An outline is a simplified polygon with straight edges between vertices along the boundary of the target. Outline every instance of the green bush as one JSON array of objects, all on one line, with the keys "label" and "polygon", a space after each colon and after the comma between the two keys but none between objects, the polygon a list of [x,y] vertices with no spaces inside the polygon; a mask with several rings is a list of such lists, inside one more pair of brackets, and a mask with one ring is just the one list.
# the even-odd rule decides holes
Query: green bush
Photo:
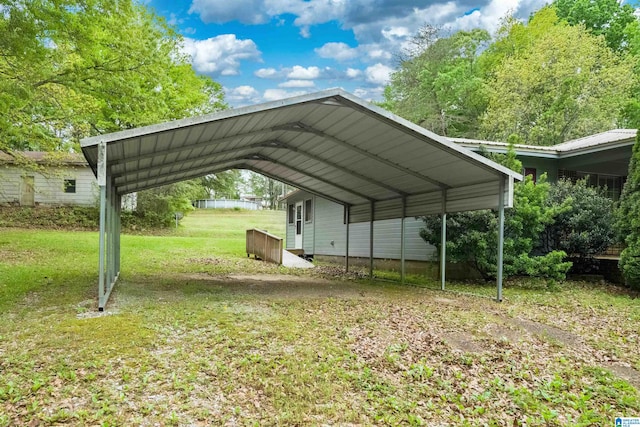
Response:
[{"label": "green bush", "polygon": [[616,229],[619,235],[620,240],[626,243],[627,247],[623,250],[619,264],[621,270],[625,279],[626,283],[634,289],[640,290],[640,170],[639,166],[640,158],[640,133],[638,133],[633,149],[632,156],[629,167],[628,177],[624,187],[616,214]]},{"label": "green bush", "polygon": [[[535,254],[534,250],[538,243],[540,235],[559,213],[567,209],[566,205],[553,206],[548,203],[550,187],[543,175],[536,185],[528,176],[523,183],[515,184],[514,197],[514,207],[505,211],[504,251],[504,277],[523,275],[544,278],[551,282],[563,280],[572,264],[564,261],[566,252],[555,250],[545,254]],[[453,262],[466,263],[478,272],[487,280],[495,279],[497,271],[497,212],[485,210],[455,214],[448,217],[447,224],[447,258]],[[424,240],[440,249],[441,229],[441,217],[424,217],[425,227],[420,233]]]}]

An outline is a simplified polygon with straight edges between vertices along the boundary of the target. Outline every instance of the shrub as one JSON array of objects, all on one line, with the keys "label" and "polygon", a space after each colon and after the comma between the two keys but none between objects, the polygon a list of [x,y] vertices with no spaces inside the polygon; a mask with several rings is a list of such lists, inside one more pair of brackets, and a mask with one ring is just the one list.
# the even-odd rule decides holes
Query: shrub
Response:
[{"label": "shrub", "polygon": [[623,250],[619,264],[624,277],[627,284],[636,290],[640,290],[640,170],[639,166],[640,158],[640,131],[636,138],[629,167],[628,177],[623,189],[618,208],[616,212],[616,228],[622,241],[626,243],[627,247]]}]

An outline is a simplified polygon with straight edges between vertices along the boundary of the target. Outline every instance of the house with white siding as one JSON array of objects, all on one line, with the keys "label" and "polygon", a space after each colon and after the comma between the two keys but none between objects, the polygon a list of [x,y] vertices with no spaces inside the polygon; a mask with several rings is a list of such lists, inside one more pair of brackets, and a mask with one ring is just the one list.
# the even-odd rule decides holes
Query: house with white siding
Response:
[{"label": "house with white siding", "polygon": [[92,206],[96,204],[97,196],[97,181],[83,155],[75,153],[21,152],[7,153],[0,151],[0,205],[29,206],[56,206],[65,205]]}]

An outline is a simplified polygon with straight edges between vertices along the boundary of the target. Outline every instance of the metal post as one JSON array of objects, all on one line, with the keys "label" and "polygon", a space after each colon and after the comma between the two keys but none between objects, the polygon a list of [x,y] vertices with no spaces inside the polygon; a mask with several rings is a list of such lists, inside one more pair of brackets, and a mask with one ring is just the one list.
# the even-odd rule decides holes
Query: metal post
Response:
[{"label": "metal post", "polygon": [[405,266],[405,228],[406,206],[406,199],[404,196],[402,199],[402,215],[400,224],[401,228],[401,241],[400,245],[401,249],[401,282],[404,286],[405,282],[405,273],[406,275]]},{"label": "metal post", "polygon": [[113,276],[113,264],[112,260],[113,236],[113,192],[111,180],[107,178],[106,189],[107,201],[106,212],[106,282],[107,292],[111,287]]},{"label": "metal post", "polygon": [[441,290],[445,290],[446,270],[446,223],[447,219],[446,206],[446,191],[447,190],[443,191],[442,200],[441,227],[441,240],[440,263],[440,268]]},{"label": "metal post", "polygon": [[370,202],[370,241],[370,245],[369,251],[370,249],[369,272],[370,280],[373,280],[373,273],[374,239],[374,202]]},{"label": "metal post", "polygon": [[349,243],[350,209],[350,205],[345,205],[344,207],[345,211],[346,233],[346,237],[345,258],[345,272],[349,272]]},{"label": "metal post", "polygon": [[99,277],[98,286],[99,310],[102,311],[106,302],[105,299],[105,237],[106,215],[106,145],[104,142],[100,142],[98,146],[98,158],[97,179],[100,191],[100,220],[99,243]]},{"label": "metal post", "polygon": [[122,201],[122,196],[118,194],[116,201],[116,229],[115,254],[115,266],[116,276],[119,276],[120,270],[120,258],[121,236],[121,223]]},{"label": "metal post", "polygon": [[504,178],[500,181],[499,190],[498,217],[498,249],[497,272],[497,295],[496,299],[499,303],[502,301],[503,261],[504,228],[504,193],[505,187]]}]

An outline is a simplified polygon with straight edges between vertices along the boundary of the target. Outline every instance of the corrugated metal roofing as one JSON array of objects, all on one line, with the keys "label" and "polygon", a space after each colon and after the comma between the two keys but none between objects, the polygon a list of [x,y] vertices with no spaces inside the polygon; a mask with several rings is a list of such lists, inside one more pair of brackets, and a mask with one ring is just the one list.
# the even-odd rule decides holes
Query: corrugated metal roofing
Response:
[{"label": "corrugated metal roofing", "polygon": [[383,217],[399,217],[402,212],[402,199],[406,202],[408,216],[442,211],[442,193],[447,193],[447,212],[497,207],[500,182],[507,184],[504,195],[506,205],[510,207],[512,182],[523,178],[518,174],[420,127],[339,89],[333,89],[313,94],[120,132],[86,139],[81,142],[83,152],[92,169],[97,173],[98,145],[106,142],[107,175],[119,195],[207,175],[229,169],[248,169],[337,202],[354,207],[368,206],[372,203],[389,205]]},{"label": "corrugated metal roofing", "polygon": [[[538,146],[522,144],[514,144],[517,153],[539,154],[545,157],[552,156],[556,158],[567,157],[589,150],[600,150],[608,149],[621,144],[626,145],[631,145],[634,143],[637,131],[636,129],[614,129],[608,131],[568,141],[551,146]],[[509,144],[502,142],[490,141],[462,138],[448,138],[452,141],[468,148],[477,148],[481,145],[500,150],[506,150]]]}]

